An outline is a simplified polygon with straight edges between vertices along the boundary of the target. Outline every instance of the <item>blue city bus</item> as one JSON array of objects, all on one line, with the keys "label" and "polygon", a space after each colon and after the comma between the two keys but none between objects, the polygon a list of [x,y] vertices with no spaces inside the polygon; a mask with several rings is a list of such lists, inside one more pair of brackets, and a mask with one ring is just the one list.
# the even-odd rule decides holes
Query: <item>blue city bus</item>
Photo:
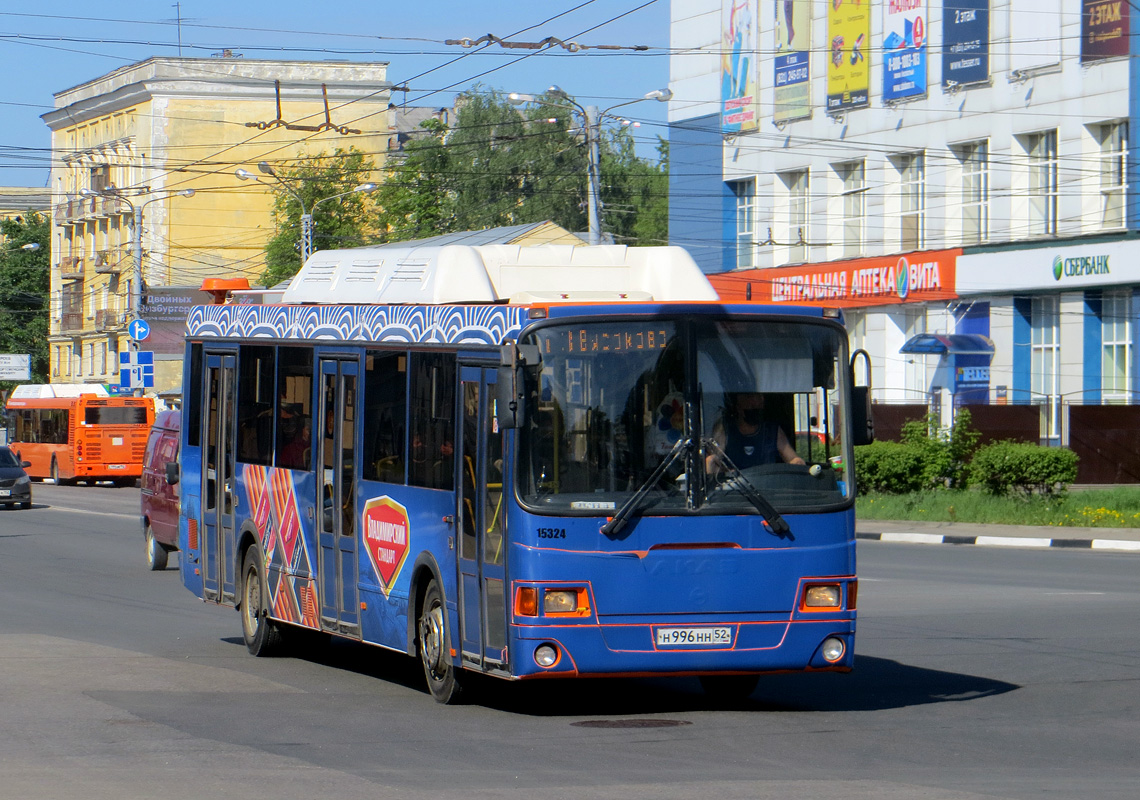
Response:
[{"label": "blue city bus", "polygon": [[[836,310],[722,304],[688,254],[677,247],[382,247],[315,253],[282,294],[239,293],[223,304],[193,308],[188,318],[181,459],[180,566],[184,586],[208,602],[238,608],[246,646],[253,655],[273,654],[303,631],[321,631],[419,657],[431,692],[439,702],[455,702],[471,672],[511,679],[698,675],[708,692],[747,696],[763,672],[846,670],[852,668],[857,596],[852,445],[867,441],[866,387],[854,387],[846,334]],[[762,411],[733,409],[741,397],[763,396]]]}]

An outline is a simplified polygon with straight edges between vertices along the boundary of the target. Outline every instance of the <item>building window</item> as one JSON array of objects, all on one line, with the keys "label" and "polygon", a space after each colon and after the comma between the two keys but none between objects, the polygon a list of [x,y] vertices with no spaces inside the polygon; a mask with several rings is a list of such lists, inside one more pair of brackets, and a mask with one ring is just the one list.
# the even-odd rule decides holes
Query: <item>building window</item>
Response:
[{"label": "building window", "polygon": [[755,219],[755,180],[750,180],[734,182],[732,186],[736,200],[736,268],[741,269],[754,267]]},{"label": "building window", "polygon": [[962,171],[961,205],[962,213],[961,220],[963,244],[975,244],[985,241],[988,237],[989,196],[988,169],[988,141],[979,141],[965,144],[955,149]]},{"label": "building window", "polygon": [[1102,398],[1105,403],[1130,403],[1131,324],[1130,319],[1131,291],[1104,292],[1102,299],[1101,323],[1102,327]]},{"label": "building window", "polygon": [[842,182],[843,256],[857,256],[862,253],[863,245],[865,206],[864,194],[867,188],[865,178],[865,165],[863,161],[858,161],[837,165],[836,170]]},{"label": "building window", "polygon": [[1029,235],[1055,235],[1057,231],[1058,209],[1058,171],[1057,134],[1055,130],[1029,135],[1026,139],[1026,150],[1029,161]]},{"label": "building window", "polygon": [[788,263],[802,263],[808,260],[807,246],[809,222],[809,171],[803,170],[781,174],[781,179],[787,190],[787,218]]},{"label": "building window", "polygon": [[54,357],[52,365],[52,377],[58,377],[61,375],[61,360],[63,356],[62,347],[56,346],[54,349]]},{"label": "building window", "polygon": [[1032,402],[1047,406],[1046,417],[1043,435],[1050,438],[1059,436],[1060,379],[1059,360],[1059,298],[1055,296],[1032,297],[1031,312],[1031,380]]},{"label": "building window", "polygon": [[919,152],[897,157],[893,159],[898,170],[900,182],[900,246],[903,251],[920,250],[924,245],[925,181],[925,153]]},{"label": "building window", "polygon": [[1106,228],[1119,228],[1125,225],[1124,207],[1125,201],[1127,148],[1127,122],[1097,125],[1097,136],[1100,152],[1101,225]]}]

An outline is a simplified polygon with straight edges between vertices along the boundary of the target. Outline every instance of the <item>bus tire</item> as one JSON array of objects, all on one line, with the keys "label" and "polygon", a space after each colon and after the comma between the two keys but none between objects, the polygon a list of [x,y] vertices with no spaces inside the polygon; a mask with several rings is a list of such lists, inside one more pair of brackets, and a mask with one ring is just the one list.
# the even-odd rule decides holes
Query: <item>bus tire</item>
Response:
[{"label": "bus tire", "polygon": [[146,552],[148,568],[152,571],[161,571],[167,568],[169,552],[154,538],[152,529],[149,523],[145,523],[144,534],[146,545]]},{"label": "bus tire", "polygon": [[428,689],[437,703],[454,704],[460,701],[463,691],[457,668],[451,661],[445,604],[437,582],[434,578],[428,583],[421,605],[417,622],[416,646],[423,668]]},{"label": "bus tire", "polygon": [[268,617],[268,606],[269,596],[266,572],[260,547],[255,544],[246,550],[242,573],[243,578],[240,599],[239,612],[242,624],[243,638],[248,651],[254,656],[265,657],[278,654],[283,649],[283,637],[280,625]]},{"label": "bus tire", "polygon": [[702,687],[706,695],[718,702],[741,701],[746,700],[756,689],[759,679],[758,675],[704,675],[699,678]]}]

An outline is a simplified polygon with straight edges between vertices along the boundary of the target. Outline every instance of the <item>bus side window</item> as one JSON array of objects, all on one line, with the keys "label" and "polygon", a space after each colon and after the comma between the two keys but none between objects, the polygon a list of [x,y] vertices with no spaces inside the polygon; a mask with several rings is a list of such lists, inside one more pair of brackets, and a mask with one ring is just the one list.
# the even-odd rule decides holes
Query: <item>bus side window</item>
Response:
[{"label": "bus side window", "polygon": [[411,485],[450,490],[454,488],[455,459],[454,454],[456,387],[456,359],[454,353],[411,353],[409,370],[411,443],[408,481]]},{"label": "bus side window", "polygon": [[247,346],[239,348],[237,413],[239,429],[238,450],[238,460],[244,463],[263,465],[269,465],[272,451],[273,406],[275,386],[275,349],[270,346]]},{"label": "bus side window", "polygon": [[277,392],[276,418],[277,426],[274,466],[282,468],[307,468],[306,458],[311,444],[304,440],[307,433],[311,438],[313,362],[313,350],[309,347],[295,347],[281,346],[278,351]]},{"label": "bus side window", "polygon": [[367,480],[374,480],[392,483],[405,483],[405,462],[407,399],[407,353],[369,351],[366,355],[364,389],[364,448],[362,458],[362,477]]}]

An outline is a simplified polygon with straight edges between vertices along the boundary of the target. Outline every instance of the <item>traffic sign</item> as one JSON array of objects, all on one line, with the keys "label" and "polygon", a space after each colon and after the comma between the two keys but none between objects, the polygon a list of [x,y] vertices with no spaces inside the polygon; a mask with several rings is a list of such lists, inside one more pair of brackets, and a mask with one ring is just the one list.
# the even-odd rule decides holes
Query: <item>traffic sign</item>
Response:
[{"label": "traffic sign", "polygon": [[154,386],[154,353],[150,351],[125,351],[119,353],[120,367],[120,386],[125,389],[150,388]]},{"label": "traffic sign", "polygon": [[150,326],[144,319],[137,318],[128,324],[128,333],[135,341],[145,341],[150,335]]}]

